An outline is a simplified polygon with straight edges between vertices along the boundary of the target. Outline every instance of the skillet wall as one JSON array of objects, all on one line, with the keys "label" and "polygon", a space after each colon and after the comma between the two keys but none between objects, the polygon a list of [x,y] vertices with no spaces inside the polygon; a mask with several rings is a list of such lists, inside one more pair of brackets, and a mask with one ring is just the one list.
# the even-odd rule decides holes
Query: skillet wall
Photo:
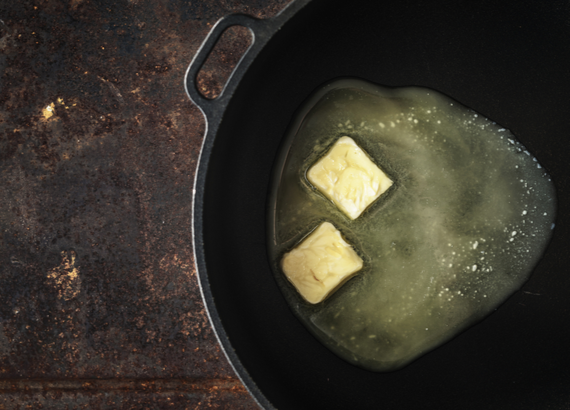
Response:
[{"label": "skillet wall", "polygon": [[[570,345],[570,281],[567,273],[568,253],[563,246],[570,236],[564,208],[568,201],[568,176],[567,139],[570,105],[570,9],[561,2],[452,2],[436,7],[434,2],[326,1],[311,2],[277,33],[250,67],[226,110],[210,159],[203,206],[206,265],[216,307],[229,338],[245,368],[271,403],[279,409],[324,408],[381,408],[496,409],[569,408],[570,356],[567,352]],[[443,92],[513,131],[552,175],[558,189],[559,213],[553,241],[525,289],[540,296],[519,292],[489,318],[400,371],[384,374],[373,373],[348,365],[319,344],[292,315],[276,285],[266,255],[266,208],[271,169],[281,140],[297,107],[319,85],[339,76],[355,76],[387,86],[427,86]]]}]

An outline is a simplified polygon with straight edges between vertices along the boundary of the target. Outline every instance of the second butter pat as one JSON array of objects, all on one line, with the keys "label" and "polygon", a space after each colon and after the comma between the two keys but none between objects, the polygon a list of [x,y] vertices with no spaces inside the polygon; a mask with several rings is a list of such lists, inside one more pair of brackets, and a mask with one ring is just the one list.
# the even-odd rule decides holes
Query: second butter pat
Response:
[{"label": "second butter pat", "polygon": [[350,218],[354,220],[373,202],[378,198],[394,183],[377,165],[373,163],[367,155],[355,142],[352,138],[344,136],[340,138],[333,146],[328,153],[316,162],[309,170],[307,174],[308,180]]},{"label": "second butter pat", "polygon": [[282,269],[289,280],[307,301],[314,304],[322,301],[335,289],[363,267],[363,261],[350,245],[343,239],[339,231],[330,222],[324,222],[308,236],[295,248],[290,252],[285,254],[282,260]]}]

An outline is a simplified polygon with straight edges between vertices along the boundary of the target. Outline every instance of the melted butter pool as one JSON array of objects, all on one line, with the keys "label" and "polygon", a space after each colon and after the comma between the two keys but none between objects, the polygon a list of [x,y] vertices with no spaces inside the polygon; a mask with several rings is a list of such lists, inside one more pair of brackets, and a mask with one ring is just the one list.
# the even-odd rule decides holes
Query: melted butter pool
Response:
[{"label": "melted butter pool", "polygon": [[[276,163],[269,209],[269,253],[277,282],[295,314],[324,345],[349,362],[372,371],[389,371],[398,369],[445,342],[490,313],[525,282],[544,251],[552,234],[556,206],[554,186],[549,176],[534,157],[507,130],[442,94],[425,88],[386,88],[358,80],[339,80],[319,89],[302,108],[294,120]],[[324,301],[314,306],[306,302],[286,279],[280,267],[280,259],[324,220],[333,223],[364,261],[364,268]],[[355,220],[351,220],[311,185],[306,178],[306,171],[342,136],[350,136],[394,182],[393,186]]]}]

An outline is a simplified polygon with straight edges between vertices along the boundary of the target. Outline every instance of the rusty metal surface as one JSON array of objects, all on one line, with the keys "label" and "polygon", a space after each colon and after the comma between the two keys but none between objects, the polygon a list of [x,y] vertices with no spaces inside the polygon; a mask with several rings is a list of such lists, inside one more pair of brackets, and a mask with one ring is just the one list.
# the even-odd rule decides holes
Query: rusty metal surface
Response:
[{"label": "rusty metal surface", "polygon": [[[216,98],[221,92],[233,69],[237,64],[243,53],[245,53],[251,44],[252,36],[248,28],[241,26],[231,26],[223,32],[215,47],[206,60],[196,79],[197,87],[201,94],[210,99]],[[221,70],[220,67],[226,67]]]},{"label": "rusty metal surface", "polygon": [[70,391],[58,392],[50,391],[39,393],[15,393],[3,394],[0,398],[0,407],[12,409],[42,409],[59,410],[82,409],[113,410],[131,409],[142,410],[171,409],[200,409],[245,410],[257,407],[251,403],[251,398],[245,393],[240,394],[229,391],[199,391],[190,393],[175,391],[168,391],[156,393],[142,391],[130,392],[106,392],[102,391],[91,393],[87,393],[79,391]]},{"label": "rusty metal surface", "polygon": [[[289,0],[188,1],[178,0],[22,0],[0,2],[0,408],[256,408],[255,404],[235,377],[213,335],[200,298],[191,251],[191,194],[195,168],[205,121],[184,93],[183,76],[192,56],[215,21],[227,13],[240,12],[267,18],[282,9]],[[204,72],[206,88],[228,75],[228,69],[212,63]],[[239,43],[223,46],[217,61],[235,62]]]},{"label": "rusty metal surface", "polygon": [[0,408],[21,409],[156,409],[222,409],[235,410],[256,408],[248,394],[237,379],[208,379],[204,378],[192,380],[139,379],[135,380],[110,379],[98,380],[92,379],[88,380],[76,379],[62,381],[32,380],[0,382]]}]

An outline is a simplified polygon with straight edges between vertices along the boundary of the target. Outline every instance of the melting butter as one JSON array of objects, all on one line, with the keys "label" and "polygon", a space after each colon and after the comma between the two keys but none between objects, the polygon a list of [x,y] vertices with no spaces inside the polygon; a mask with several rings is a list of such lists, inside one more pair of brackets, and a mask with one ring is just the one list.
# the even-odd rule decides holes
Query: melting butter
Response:
[{"label": "melting butter", "polygon": [[[292,310],[303,323],[324,345],[349,362],[373,371],[389,371],[398,369],[440,345],[489,314],[527,280],[551,237],[556,208],[555,191],[549,176],[534,157],[507,130],[440,93],[424,88],[386,88],[358,80],[339,80],[319,89],[300,111],[293,123],[276,163],[269,209],[269,253],[276,279]],[[319,304],[308,304],[285,276],[280,263],[284,255],[296,247],[311,229],[324,221],[333,223],[362,258],[363,268],[333,294]],[[393,186],[367,207],[366,211],[354,220],[335,203],[325,199],[308,179],[309,169],[327,154],[336,140],[349,136],[393,181]]]},{"label": "melting butter", "polygon": [[307,178],[318,190],[331,200],[351,219],[355,219],[372,203],[392,185],[392,181],[375,163],[371,161],[363,150],[349,137],[344,136],[337,140],[328,153],[320,159],[308,171]]},{"label": "melting butter", "polygon": [[292,251],[285,254],[282,260],[282,270],[301,295],[310,303],[316,303],[320,302],[345,281],[362,268],[364,262],[353,249],[342,237],[340,232],[329,222],[324,222],[297,246]]}]

